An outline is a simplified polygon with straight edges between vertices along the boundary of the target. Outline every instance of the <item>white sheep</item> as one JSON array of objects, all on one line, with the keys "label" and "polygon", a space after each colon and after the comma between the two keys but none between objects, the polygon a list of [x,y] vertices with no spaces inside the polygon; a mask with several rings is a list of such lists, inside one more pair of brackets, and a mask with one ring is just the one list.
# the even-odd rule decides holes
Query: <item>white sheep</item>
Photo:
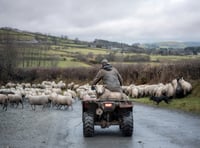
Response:
[{"label": "white sheep", "polygon": [[52,88],[52,92],[54,92],[58,94],[62,94],[62,90],[59,88]]},{"label": "white sheep", "polygon": [[165,95],[169,97],[174,97],[175,95],[175,90],[172,84],[173,83],[168,83],[165,85],[166,93]]},{"label": "white sheep", "polygon": [[82,90],[78,92],[78,96],[80,100],[83,100],[84,96],[89,94],[88,93],[88,92],[84,90]]},{"label": "white sheep", "polygon": [[127,91],[128,86],[123,85],[122,88],[122,90],[125,94]]},{"label": "white sheep", "polygon": [[154,90],[156,86],[157,88],[157,85],[155,84],[151,85],[146,85],[144,92],[145,92],[145,96],[153,96],[154,92],[155,94]]},{"label": "white sheep", "polygon": [[137,86],[138,92],[138,97],[144,97],[145,95],[145,87],[147,86],[143,85],[139,85]]},{"label": "white sheep", "polygon": [[10,88],[3,88],[5,89],[0,89],[0,94],[6,94],[4,95],[10,94],[14,94],[13,90]]},{"label": "white sheep", "polygon": [[40,84],[45,85],[50,85],[48,86],[52,85],[52,82],[51,81],[42,81],[42,83]]},{"label": "white sheep", "polygon": [[166,90],[165,89],[165,85],[161,83],[159,84],[155,87],[154,88],[153,92],[153,96],[159,97],[165,94]]},{"label": "white sheep", "polygon": [[0,104],[4,105],[3,106],[3,110],[7,111],[8,102],[9,100],[8,101],[8,96],[3,94],[0,94]]},{"label": "white sheep", "polygon": [[192,91],[192,85],[188,82],[183,79],[183,76],[181,79],[180,78],[178,82],[180,83],[180,84],[184,92],[184,96],[188,94]]},{"label": "white sheep", "polygon": [[43,95],[39,96],[27,96],[28,99],[32,109],[35,110],[37,104],[38,105],[43,105],[43,110],[44,108],[44,107],[48,105],[50,102],[50,100],[48,96],[47,95],[45,96],[46,95]]},{"label": "white sheep", "polygon": [[172,85],[174,88],[176,90],[178,83],[177,79],[173,79],[171,83],[172,83]]},{"label": "white sheep", "polygon": [[67,92],[71,94],[73,99],[76,100],[77,98],[77,93],[73,90],[67,89]]},{"label": "white sheep", "polygon": [[58,88],[65,89],[66,88],[66,84],[62,81],[60,81],[58,82],[56,87]]},{"label": "white sheep", "polygon": [[73,89],[74,83],[75,82],[72,82],[68,84],[67,87],[69,89]]},{"label": "white sheep", "polygon": [[136,86],[132,86],[131,91],[131,97],[134,98],[138,98],[139,96],[139,90]]},{"label": "white sheep", "polygon": [[21,94],[8,94],[9,103],[18,105],[16,106],[17,108],[20,102],[22,106],[22,110],[23,108],[23,99]]},{"label": "white sheep", "polygon": [[107,89],[102,85],[96,85],[95,87],[97,95],[97,98],[100,99],[107,99],[122,100],[120,99],[124,100],[128,100],[129,99],[127,95],[122,92],[113,92]]},{"label": "white sheep", "polygon": [[128,86],[122,86],[122,89],[124,93],[128,96],[131,96],[132,94],[132,87],[136,85],[132,84]]},{"label": "white sheep", "polygon": [[51,96],[53,101],[52,104],[53,102],[55,106],[56,105],[60,108],[63,106],[67,106],[68,108],[70,105],[73,111],[73,105],[72,107],[73,100],[71,96],[57,95],[59,94],[55,95],[57,94],[53,95],[55,96]]},{"label": "white sheep", "polygon": [[17,84],[10,82],[9,82],[4,86],[7,88],[12,88],[16,87]]}]

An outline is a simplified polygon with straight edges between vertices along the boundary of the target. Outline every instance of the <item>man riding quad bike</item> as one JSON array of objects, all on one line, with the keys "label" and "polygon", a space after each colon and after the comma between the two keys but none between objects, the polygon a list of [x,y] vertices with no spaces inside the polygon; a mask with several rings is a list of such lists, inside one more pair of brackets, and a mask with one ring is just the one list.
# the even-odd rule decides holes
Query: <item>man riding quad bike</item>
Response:
[{"label": "man riding quad bike", "polygon": [[101,62],[102,66],[101,68],[94,79],[92,83],[92,87],[98,83],[98,82],[102,80],[104,86],[111,91],[118,92],[122,92],[122,88],[121,88],[123,81],[121,76],[116,68],[115,68],[110,64],[109,64],[107,59],[103,59]]},{"label": "man riding quad bike", "polygon": [[110,94],[112,93],[119,94],[118,96],[122,96],[121,98],[117,98],[109,97],[111,95],[109,95],[108,94],[106,98],[87,99],[82,101],[82,113],[83,129],[83,133],[85,137],[89,137],[94,136],[94,125],[98,125],[102,127],[103,128],[109,127],[111,125],[118,125],[124,136],[132,136],[133,130],[133,115],[132,111],[133,106],[132,102],[127,99],[124,99],[122,94],[123,94],[121,86],[122,86],[122,78],[116,68],[112,67],[112,64],[111,66],[105,58],[101,63],[102,63],[102,67],[98,73],[97,74],[92,83],[92,89],[96,89],[95,86],[101,79],[103,82],[103,86],[107,89],[108,89]]}]

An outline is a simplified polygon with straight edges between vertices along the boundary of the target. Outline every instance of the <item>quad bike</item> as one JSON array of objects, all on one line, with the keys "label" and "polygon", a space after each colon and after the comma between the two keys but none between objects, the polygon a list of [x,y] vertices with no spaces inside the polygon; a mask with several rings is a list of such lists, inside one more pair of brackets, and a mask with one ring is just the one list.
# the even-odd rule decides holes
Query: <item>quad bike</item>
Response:
[{"label": "quad bike", "polygon": [[120,100],[102,99],[104,100],[98,99],[94,99],[90,98],[92,99],[83,100],[82,103],[82,113],[83,131],[83,135],[86,137],[90,137],[94,136],[94,126],[97,125],[102,127],[100,128],[107,128],[111,126],[112,125],[119,125],[119,127],[121,131],[124,136],[132,136],[134,126],[133,123],[133,105],[132,101],[126,100]]}]

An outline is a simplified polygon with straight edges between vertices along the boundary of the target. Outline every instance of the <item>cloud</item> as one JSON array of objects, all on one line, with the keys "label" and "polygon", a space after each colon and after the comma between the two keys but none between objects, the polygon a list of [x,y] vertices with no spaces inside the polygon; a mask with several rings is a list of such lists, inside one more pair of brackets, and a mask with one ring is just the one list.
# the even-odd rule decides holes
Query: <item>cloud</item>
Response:
[{"label": "cloud", "polygon": [[200,31],[199,27],[200,23],[199,19],[200,11],[200,2],[196,0],[187,1],[189,0],[135,0],[103,0],[99,1],[95,0],[22,0],[15,1],[9,0],[0,0],[0,26],[2,27],[7,26],[25,30],[60,35],[67,35],[73,38],[77,37],[82,40],[93,40],[96,38],[106,39],[110,40],[130,43],[139,42],[150,42],[172,40],[183,41],[190,40],[199,41],[200,37]]}]

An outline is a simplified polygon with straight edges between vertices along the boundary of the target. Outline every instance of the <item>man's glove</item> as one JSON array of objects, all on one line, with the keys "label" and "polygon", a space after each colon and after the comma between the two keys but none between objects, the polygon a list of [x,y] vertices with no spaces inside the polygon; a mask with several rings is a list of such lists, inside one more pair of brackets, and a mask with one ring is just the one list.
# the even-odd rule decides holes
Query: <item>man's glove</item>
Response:
[{"label": "man's glove", "polygon": [[91,90],[95,90],[95,86],[93,84],[91,87]]}]

